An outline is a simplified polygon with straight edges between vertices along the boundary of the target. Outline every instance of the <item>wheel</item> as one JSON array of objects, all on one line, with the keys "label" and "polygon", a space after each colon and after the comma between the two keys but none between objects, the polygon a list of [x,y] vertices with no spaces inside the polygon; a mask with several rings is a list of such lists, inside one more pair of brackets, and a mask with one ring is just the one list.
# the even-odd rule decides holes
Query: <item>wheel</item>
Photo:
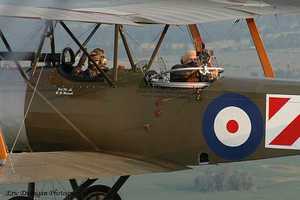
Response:
[{"label": "wheel", "polygon": [[[88,188],[85,191],[84,190],[80,199],[85,200],[103,200],[110,190],[111,188],[107,186],[103,185],[95,185]],[[121,200],[121,198],[117,193],[112,200]]]},{"label": "wheel", "polygon": [[15,196],[17,197],[13,197],[8,200],[34,200],[32,198],[21,196]]}]

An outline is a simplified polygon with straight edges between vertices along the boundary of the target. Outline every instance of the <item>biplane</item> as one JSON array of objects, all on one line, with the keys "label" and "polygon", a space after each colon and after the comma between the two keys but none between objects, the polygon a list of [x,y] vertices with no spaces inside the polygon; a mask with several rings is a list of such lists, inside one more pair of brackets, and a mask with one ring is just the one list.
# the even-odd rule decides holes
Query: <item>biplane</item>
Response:
[{"label": "biplane", "polygon": [[[45,26],[37,52],[14,52],[3,31],[0,31],[1,40],[8,52],[2,52],[1,59],[14,61],[24,81],[25,89],[15,100],[24,106],[23,110],[24,120],[13,130],[7,131],[3,129],[0,139],[1,153],[0,184],[17,183],[28,183],[28,196],[14,196],[10,200],[33,200],[35,192],[35,182],[55,179],[68,180],[74,190],[64,199],[78,199],[87,200],[95,198],[110,199],[121,199],[118,192],[130,176],[134,175],[191,169],[201,165],[262,159],[299,154],[300,144],[299,135],[300,93],[300,82],[276,80],[273,70],[254,19],[255,17],[264,15],[297,14],[300,10],[300,3],[292,0],[248,0],[191,0],[187,1],[169,0],[142,0],[121,2],[108,6],[102,6],[101,1],[93,8],[76,8],[34,7],[4,4],[0,6],[0,16],[7,17],[46,20]],[[196,52],[202,52],[203,40],[196,24],[206,22],[245,19],[255,45],[266,79],[254,79],[219,77],[211,81],[203,81],[213,70],[222,71],[221,66],[210,70],[204,66],[174,68],[159,73],[151,68],[170,26],[186,24],[194,40]],[[147,65],[139,66],[133,60],[127,39],[123,32],[125,26],[145,26],[149,24],[159,24],[164,26],[157,44]],[[95,61],[85,47],[101,24],[114,25],[114,53],[113,66],[105,68]],[[95,27],[84,42],[79,41],[65,22],[72,21],[87,23],[95,23]],[[61,52],[56,52],[55,31],[56,26],[61,26],[65,32],[78,46],[79,52],[67,47]],[[97,72],[97,77],[89,78],[84,75],[77,77],[71,74],[84,56]],[[119,35],[124,44],[131,68],[123,69],[118,67],[118,57]],[[98,177],[116,176],[120,177],[112,187],[104,185],[94,185]],[[178,81],[178,76],[187,73],[197,73],[201,79],[192,81]],[[49,40],[51,47],[51,53],[42,53],[43,45]],[[21,60],[31,60],[31,67],[25,71],[21,64]],[[18,144],[25,142],[20,139],[25,139],[29,147],[21,148]],[[77,184],[78,179],[88,179],[81,184]],[[25,129],[25,138],[21,136],[21,129]],[[76,62],[77,55],[81,55],[80,60]],[[6,138],[14,138],[10,142]]]}]

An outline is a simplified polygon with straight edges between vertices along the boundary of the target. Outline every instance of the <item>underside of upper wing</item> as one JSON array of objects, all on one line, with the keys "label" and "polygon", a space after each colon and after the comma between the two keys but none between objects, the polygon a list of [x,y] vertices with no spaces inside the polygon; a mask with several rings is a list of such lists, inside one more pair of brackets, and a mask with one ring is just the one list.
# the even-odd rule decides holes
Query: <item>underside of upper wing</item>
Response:
[{"label": "underside of upper wing", "polygon": [[5,165],[0,168],[0,184],[17,183],[24,183],[51,180],[66,180],[74,178],[79,179],[94,178],[128,175],[135,175],[158,172],[166,172],[181,169],[185,169],[185,167],[174,166],[163,164],[155,164],[147,162],[119,156],[96,152],[73,152],[63,151],[61,152],[50,152],[28,153],[18,153],[12,154]]}]

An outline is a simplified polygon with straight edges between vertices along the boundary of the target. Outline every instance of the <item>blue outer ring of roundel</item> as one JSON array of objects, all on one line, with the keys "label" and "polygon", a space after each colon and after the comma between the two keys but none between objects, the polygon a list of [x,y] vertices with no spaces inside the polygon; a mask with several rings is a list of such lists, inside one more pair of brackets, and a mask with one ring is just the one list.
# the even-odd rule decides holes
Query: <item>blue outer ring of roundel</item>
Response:
[{"label": "blue outer ring of roundel", "polygon": [[[213,100],[208,106],[204,114],[202,128],[204,137],[208,145],[215,153],[221,157],[226,160],[236,161],[241,160],[255,152],[255,151],[261,142],[264,132],[264,125],[262,116],[258,107],[248,98],[242,95],[234,93],[227,93],[220,96]],[[218,113],[223,109],[230,106],[234,106],[239,108],[245,111],[248,115],[250,119],[251,123],[251,132],[249,137],[247,141],[243,144],[237,147],[233,147],[227,146],[220,142],[216,136],[214,130],[214,121]]]}]

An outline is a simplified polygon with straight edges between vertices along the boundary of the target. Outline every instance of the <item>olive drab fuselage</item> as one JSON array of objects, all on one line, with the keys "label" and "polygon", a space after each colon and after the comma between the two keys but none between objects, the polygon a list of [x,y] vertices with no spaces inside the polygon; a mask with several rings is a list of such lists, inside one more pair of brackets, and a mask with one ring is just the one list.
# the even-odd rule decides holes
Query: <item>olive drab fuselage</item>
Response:
[{"label": "olive drab fuselage", "polygon": [[[42,72],[38,86],[39,94],[35,94],[32,103],[28,105],[34,90],[28,87],[27,90],[25,108],[29,106],[29,112],[26,119],[26,131],[29,143],[33,151],[60,151],[64,150],[79,151],[100,151],[148,161],[174,165],[180,167],[200,165],[201,155],[206,155],[204,161],[212,163],[258,159],[297,154],[297,151],[290,150],[266,149],[264,141],[265,128],[261,129],[259,133],[262,137],[254,140],[258,144],[249,153],[242,157],[231,157],[230,148],[226,150],[229,157],[224,156],[214,149],[209,142],[210,133],[203,133],[207,130],[204,118],[210,115],[212,102],[223,95],[230,94],[240,95],[248,99],[257,109],[261,119],[260,124],[265,125],[266,94],[270,93],[275,94],[300,94],[300,83],[294,82],[248,79],[221,78],[202,90],[194,89],[158,88],[147,86],[144,82],[142,73],[125,70],[119,72],[119,79],[114,88],[103,81],[95,82],[79,82],[70,80],[62,76],[56,68],[45,68]],[[31,80],[34,85],[41,71],[37,71]],[[252,128],[255,128],[256,124],[252,124]]]}]

